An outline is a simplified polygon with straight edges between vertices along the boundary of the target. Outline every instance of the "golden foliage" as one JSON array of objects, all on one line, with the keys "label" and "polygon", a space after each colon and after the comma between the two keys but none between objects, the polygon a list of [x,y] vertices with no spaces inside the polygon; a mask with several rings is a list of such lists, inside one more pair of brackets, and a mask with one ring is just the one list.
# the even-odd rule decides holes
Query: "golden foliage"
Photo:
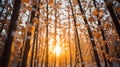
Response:
[{"label": "golden foliage", "polygon": [[33,5],[37,5],[37,1],[36,0],[32,0]]},{"label": "golden foliage", "polygon": [[94,17],[95,16],[98,16],[98,14],[101,18],[104,14],[104,10],[99,10],[97,7],[93,12]]},{"label": "golden foliage", "polygon": [[106,54],[105,57],[107,60],[110,58],[109,54]]},{"label": "golden foliage", "polygon": [[73,3],[76,4],[77,4],[77,0],[73,0]]},{"label": "golden foliage", "polygon": [[19,45],[23,44],[19,41],[17,40],[16,39],[15,44]]},{"label": "golden foliage", "polygon": [[95,22],[95,19],[93,17],[89,17],[88,20],[90,22]]},{"label": "golden foliage", "polygon": [[33,33],[35,29],[35,26],[33,25],[29,25],[28,30],[28,32]]},{"label": "golden foliage", "polygon": [[104,46],[106,43],[106,41],[101,41],[101,44]]},{"label": "golden foliage", "polygon": [[27,9],[27,10],[32,11],[32,7],[28,6]]},{"label": "golden foliage", "polygon": [[79,23],[77,23],[76,26],[79,27],[82,25]]},{"label": "golden foliage", "polygon": [[53,6],[54,5],[54,1],[52,0],[50,0],[48,4],[50,5],[48,6]]},{"label": "golden foliage", "polygon": [[19,21],[19,24],[22,24],[22,21]]},{"label": "golden foliage", "polygon": [[106,28],[110,28],[111,25],[109,23],[105,23],[104,27]]},{"label": "golden foliage", "polygon": [[120,7],[118,7],[116,8],[115,9],[118,14],[120,14]]},{"label": "golden foliage", "polygon": [[41,8],[45,7],[43,5],[45,4],[42,2],[41,1],[39,7]]},{"label": "golden foliage", "polygon": [[111,62],[115,59],[111,57],[112,58],[109,58],[110,63]]},{"label": "golden foliage", "polygon": [[32,22],[36,24],[40,23],[39,22],[37,18],[36,17],[32,19]]},{"label": "golden foliage", "polygon": [[40,14],[39,11],[36,10],[35,12],[38,16]]},{"label": "golden foliage", "polygon": [[21,28],[20,30],[21,32],[25,32],[26,30],[26,28]]},{"label": "golden foliage", "polygon": [[101,35],[99,32],[95,31],[93,33],[96,38],[99,38]]},{"label": "golden foliage", "polygon": [[93,15],[96,16],[99,14],[99,10],[97,8],[93,11]]},{"label": "golden foliage", "polygon": [[104,10],[99,10],[99,15],[102,16],[104,15]]},{"label": "golden foliage", "polygon": [[29,3],[31,1],[29,0],[22,0],[22,3]]}]

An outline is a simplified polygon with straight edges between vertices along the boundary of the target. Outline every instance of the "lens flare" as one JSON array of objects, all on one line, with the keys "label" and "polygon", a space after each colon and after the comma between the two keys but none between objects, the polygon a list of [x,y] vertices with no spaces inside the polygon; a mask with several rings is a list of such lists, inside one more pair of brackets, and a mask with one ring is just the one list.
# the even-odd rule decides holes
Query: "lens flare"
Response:
[{"label": "lens flare", "polygon": [[56,54],[56,56],[59,56],[61,52],[61,47],[58,45],[57,44],[54,50],[54,51]]}]

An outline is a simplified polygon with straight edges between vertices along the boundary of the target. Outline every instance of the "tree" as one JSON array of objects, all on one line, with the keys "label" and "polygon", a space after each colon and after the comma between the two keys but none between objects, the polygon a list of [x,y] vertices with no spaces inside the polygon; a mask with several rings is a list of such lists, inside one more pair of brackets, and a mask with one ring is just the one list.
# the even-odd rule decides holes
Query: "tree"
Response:
[{"label": "tree", "polygon": [[76,42],[75,40],[76,44],[76,51],[78,48],[78,50],[80,57],[81,62],[81,66],[84,67],[82,55],[80,44],[79,40],[80,42],[79,38],[78,33],[76,26],[76,17],[74,16],[73,7],[71,1],[72,0],[69,0],[72,12],[72,14],[74,22],[75,31],[75,35],[76,39],[75,38]]},{"label": "tree", "polygon": [[15,0],[14,5],[13,13],[11,17],[12,17],[10,21],[9,30],[8,35],[7,33],[8,36],[5,44],[4,53],[3,51],[2,61],[0,65],[1,66],[5,67],[9,67],[10,65],[11,49],[11,48],[13,44],[12,44],[14,40],[14,36],[16,35],[12,34],[16,32],[17,24],[17,22],[19,14],[19,12],[21,1],[19,0]]},{"label": "tree", "polygon": [[104,0],[107,8],[110,13],[111,16],[116,28],[117,32],[120,38],[120,29],[119,31],[120,28],[120,24],[118,18],[117,16],[116,18],[116,13],[114,11],[112,1],[108,2],[110,1]]},{"label": "tree", "polygon": [[[95,48],[94,50],[93,48],[93,51],[95,56],[95,60],[97,64],[97,67],[101,67],[100,63],[99,56]],[[93,37],[92,32],[91,33],[90,29],[88,25],[88,30],[90,41],[91,39],[92,47],[94,48],[95,47],[95,43],[93,39],[92,41]],[[83,8],[82,8],[80,0],[78,0],[80,10],[82,14],[83,15],[84,15]],[[88,22],[86,18],[84,18],[84,21],[87,26],[88,24]]]}]

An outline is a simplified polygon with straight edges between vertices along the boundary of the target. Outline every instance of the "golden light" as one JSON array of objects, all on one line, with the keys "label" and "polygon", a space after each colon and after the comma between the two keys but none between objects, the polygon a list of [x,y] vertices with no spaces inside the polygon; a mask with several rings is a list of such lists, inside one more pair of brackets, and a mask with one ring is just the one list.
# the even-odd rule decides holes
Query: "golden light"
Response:
[{"label": "golden light", "polygon": [[55,54],[56,52],[56,56],[59,56],[61,52],[61,47],[58,45],[57,44],[55,48],[54,49]]}]

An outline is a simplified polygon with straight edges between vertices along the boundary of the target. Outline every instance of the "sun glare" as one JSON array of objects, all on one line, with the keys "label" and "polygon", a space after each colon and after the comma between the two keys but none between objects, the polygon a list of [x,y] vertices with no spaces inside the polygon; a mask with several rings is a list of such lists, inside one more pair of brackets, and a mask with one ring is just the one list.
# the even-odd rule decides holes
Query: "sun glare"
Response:
[{"label": "sun glare", "polygon": [[59,56],[61,52],[61,47],[59,45],[55,45],[57,46],[54,48],[54,50],[56,54],[56,56]]}]

